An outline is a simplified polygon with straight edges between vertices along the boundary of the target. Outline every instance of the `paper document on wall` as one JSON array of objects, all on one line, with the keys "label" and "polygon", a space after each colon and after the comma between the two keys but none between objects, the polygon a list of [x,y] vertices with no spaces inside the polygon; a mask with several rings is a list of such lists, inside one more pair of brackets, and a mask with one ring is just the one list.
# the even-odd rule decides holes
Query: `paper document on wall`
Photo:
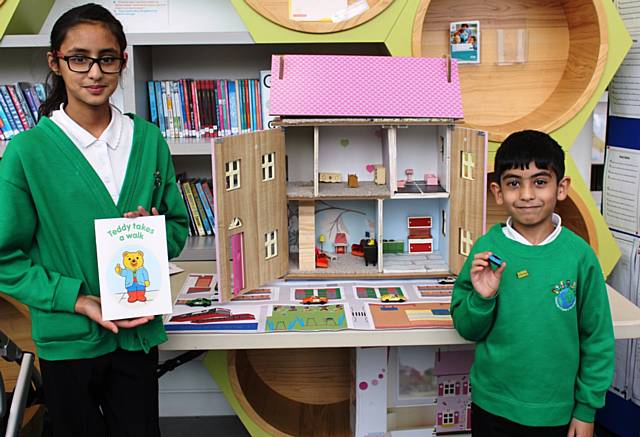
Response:
[{"label": "paper document on wall", "polygon": [[639,212],[640,196],[640,150],[627,149],[615,147],[607,147],[603,188],[603,215],[609,227],[636,235],[640,234]]},{"label": "paper document on wall", "polygon": [[619,13],[627,29],[631,36],[633,43],[610,85],[609,90],[611,102],[609,111],[611,115],[630,118],[640,118],[640,1],[636,0],[617,0],[616,4]]}]

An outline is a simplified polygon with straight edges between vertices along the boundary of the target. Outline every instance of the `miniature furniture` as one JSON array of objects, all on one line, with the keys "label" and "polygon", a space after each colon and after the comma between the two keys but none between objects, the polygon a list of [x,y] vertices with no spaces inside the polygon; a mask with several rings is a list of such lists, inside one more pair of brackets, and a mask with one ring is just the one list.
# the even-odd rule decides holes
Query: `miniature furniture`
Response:
[{"label": "miniature furniture", "polygon": [[351,188],[358,188],[359,186],[358,178],[357,175],[353,174],[349,174],[348,177],[348,187]]},{"label": "miniature furniture", "polygon": [[340,233],[336,233],[336,235],[334,245],[334,250],[336,254],[344,254],[346,253],[347,241],[346,234],[344,233],[338,232]]},{"label": "miniature furniture", "polygon": [[433,253],[433,239],[431,234],[432,218],[428,216],[416,216],[407,218],[408,237],[409,253]]},{"label": "miniature furniture", "polygon": [[322,172],[320,173],[319,174],[319,181],[325,183],[340,183],[341,181],[341,173]]},{"label": "miniature furniture", "polygon": [[403,253],[404,251],[404,241],[400,240],[384,240],[382,244],[383,246],[383,253]]},{"label": "miniature furniture", "polygon": [[380,165],[376,165],[374,171],[374,182],[379,185],[384,185],[386,182],[386,174],[385,167]]}]

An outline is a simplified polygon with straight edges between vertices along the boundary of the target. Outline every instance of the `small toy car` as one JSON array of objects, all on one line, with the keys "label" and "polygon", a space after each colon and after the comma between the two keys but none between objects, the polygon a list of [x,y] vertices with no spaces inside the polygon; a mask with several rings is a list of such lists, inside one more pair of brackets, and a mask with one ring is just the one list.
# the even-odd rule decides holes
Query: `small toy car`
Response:
[{"label": "small toy car", "polygon": [[210,299],[206,298],[196,298],[186,302],[186,305],[193,307],[198,307],[196,306],[202,307],[206,307],[211,306],[212,302]]},{"label": "small toy car", "polygon": [[497,267],[499,267],[501,266],[503,262],[501,258],[493,254],[489,256],[488,260],[489,262]]},{"label": "small toy car", "polygon": [[456,280],[454,277],[450,276],[447,277],[443,278],[442,278],[438,280],[438,283],[441,284],[454,284]]},{"label": "small toy car", "polygon": [[405,297],[401,295],[388,294],[385,294],[381,295],[380,300],[382,302],[405,302],[406,298]]},{"label": "small toy car", "polygon": [[308,297],[307,297],[302,300],[302,304],[324,304],[328,303],[328,298],[324,297],[314,296],[310,296]]}]

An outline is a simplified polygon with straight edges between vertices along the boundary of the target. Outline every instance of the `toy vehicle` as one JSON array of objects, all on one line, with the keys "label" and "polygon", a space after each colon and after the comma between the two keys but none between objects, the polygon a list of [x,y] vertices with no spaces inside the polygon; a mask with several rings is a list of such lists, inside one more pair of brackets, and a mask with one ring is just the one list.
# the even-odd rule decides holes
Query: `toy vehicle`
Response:
[{"label": "toy vehicle", "polygon": [[328,298],[324,297],[312,296],[311,296],[304,298],[302,301],[303,304],[325,304],[329,302]]},{"label": "toy vehicle", "polygon": [[499,267],[501,266],[503,262],[501,258],[493,254],[489,256],[488,260],[489,262],[497,267]]},{"label": "toy vehicle", "polygon": [[406,298],[405,297],[401,295],[388,294],[385,294],[381,295],[380,300],[382,302],[405,302]]},{"label": "toy vehicle", "polygon": [[210,299],[206,298],[197,298],[195,299],[189,300],[186,304],[187,306],[196,307],[196,306],[205,307],[211,306],[212,302]]},{"label": "toy vehicle", "polygon": [[456,280],[454,277],[448,276],[449,277],[442,278],[438,280],[438,283],[441,284],[454,284]]}]

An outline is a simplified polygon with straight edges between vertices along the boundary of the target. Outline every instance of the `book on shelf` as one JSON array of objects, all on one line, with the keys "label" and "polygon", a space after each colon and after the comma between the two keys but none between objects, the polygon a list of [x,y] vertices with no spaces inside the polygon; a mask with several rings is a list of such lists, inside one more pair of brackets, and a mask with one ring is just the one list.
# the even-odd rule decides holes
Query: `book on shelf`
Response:
[{"label": "book on shelf", "polygon": [[263,118],[265,110],[260,79],[190,79],[185,79],[156,81],[152,80],[147,82],[148,101],[150,112],[150,121],[157,125],[165,138],[201,138],[225,136],[251,132],[266,128]]},{"label": "book on shelf", "polygon": [[190,232],[189,235],[196,236],[203,236],[214,235],[215,231],[215,226],[213,202],[213,194],[210,187],[210,182],[203,178],[187,178],[184,174],[180,174],[177,178],[177,185],[185,203],[189,217]]},{"label": "book on shelf", "polygon": [[27,82],[18,82],[14,84],[4,84],[0,85],[0,140],[10,140],[14,135],[34,127],[38,120],[38,110],[41,104],[46,98],[45,88],[43,84],[38,84],[32,85]]},{"label": "book on shelf", "polygon": [[271,128],[271,121],[275,118],[270,115],[269,110],[270,104],[271,70],[260,70],[260,89],[261,111],[261,115],[262,125],[264,129]]}]

